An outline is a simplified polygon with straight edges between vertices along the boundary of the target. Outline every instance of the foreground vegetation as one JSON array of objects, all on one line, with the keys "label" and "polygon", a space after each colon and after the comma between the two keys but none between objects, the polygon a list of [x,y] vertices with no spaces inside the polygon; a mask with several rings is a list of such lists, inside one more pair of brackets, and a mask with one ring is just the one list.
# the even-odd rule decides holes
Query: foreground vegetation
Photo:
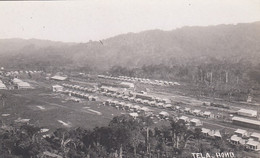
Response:
[{"label": "foreground vegetation", "polygon": [[151,119],[146,117],[139,117],[135,119],[127,115],[123,115],[113,118],[107,127],[97,127],[91,130],[81,129],[83,128],[61,129],[61,128],[51,132],[49,136],[44,138],[40,128],[30,124],[10,125],[11,126],[2,125],[0,132],[0,157],[22,157],[26,158],[33,157],[68,157],[79,158],[86,157],[90,158],[105,157],[127,157],[131,158],[136,157],[192,157],[192,153],[207,153],[228,152],[240,153],[240,147],[232,148],[224,138],[219,140],[211,139],[203,139],[201,128],[189,129],[182,123],[171,120],[170,122],[170,126],[159,127],[154,127]]}]

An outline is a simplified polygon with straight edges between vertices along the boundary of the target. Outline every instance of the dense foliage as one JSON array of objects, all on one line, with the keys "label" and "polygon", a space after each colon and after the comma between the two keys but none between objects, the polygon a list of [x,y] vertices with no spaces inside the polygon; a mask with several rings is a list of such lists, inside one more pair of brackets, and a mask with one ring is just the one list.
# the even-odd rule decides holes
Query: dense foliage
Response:
[{"label": "dense foliage", "polygon": [[220,140],[213,140],[204,141],[200,128],[190,129],[182,123],[171,120],[170,126],[154,127],[150,118],[144,117],[139,117],[135,119],[127,115],[116,116],[106,127],[97,127],[91,130],[81,129],[83,128],[61,129],[57,129],[51,133],[48,137],[44,138],[42,133],[40,132],[40,128],[33,125],[26,124],[20,125],[12,125],[8,126],[2,125],[0,132],[0,157],[22,157],[26,158],[33,157],[42,157],[50,155],[58,157],[68,157],[79,158],[84,157],[95,158],[102,157],[106,158],[111,157],[154,157],[191,157],[192,152],[210,153],[226,151],[232,151],[228,144],[226,139]]}]

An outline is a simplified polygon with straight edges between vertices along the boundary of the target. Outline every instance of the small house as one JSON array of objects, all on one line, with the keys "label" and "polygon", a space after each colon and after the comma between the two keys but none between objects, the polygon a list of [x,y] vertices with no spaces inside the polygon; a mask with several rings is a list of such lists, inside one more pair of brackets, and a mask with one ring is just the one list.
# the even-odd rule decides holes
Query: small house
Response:
[{"label": "small house", "polygon": [[237,111],[237,114],[242,116],[253,117],[257,117],[257,111],[248,109],[241,109]]},{"label": "small house", "polygon": [[164,105],[164,108],[172,108],[172,105],[171,104],[168,104]]},{"label": "small house", "polygon": [[260,149],[260,142],[252,140],[249,140],[246,144],[246,146],[247,148],[255,151],[259,151]]},{"label": "small house", "polygon": [[214,116],[211,112],[207,111],[206,110],[203,114],[204,117],[209,118],[213,118]]},{"label": "small house", "polygon": [[161,118],[165,118],[170,116],[168,112],[163,111],[159,113],[159,115]]},{"label": "small house", "polygon": [[219,130],[217,130],[213,133],[215,134],[213,135],[215,139],[222,139],[222,135],[220,134]]},{"label": "small house", "polygon": [[201,133],[202,131],[203,136],[207,136],[205,137],[210,136],[211,129],[210,131],[210,129],[202,128]]},{"label": "small house", "polygon": [[56,75],[50,78],[53,80],[59,81],[63,81],[67,80],[67,77],[63,76]]},{"label": "small house", "polygon": [[256,141],[260,141],[260,133],[257,133],[255,132],[251,134],[250,137],[251,138]]},{"label": "small house", "polygon": [[185,116],[181,116],[179,119],[179,121],[185,123],[189,122],[189,118]]},{"label": "small house", "polygon": [[238,129],[234,132],[237,136],[242,137],[246,137],[248,134],[249,133],[245,130],[241,129]]},{"label": "small house", "polygon": [[234,145],[244,144],[243,143],[243,139],[240,137],[236,135],[232,135],[230,139],[230,143]]},{"label": "small house", "polygon": [[190,120],[190,124],[193,126],[202,126],[204,124],[198,119],[194,119],[196,118]]},{"label": "small house", "polygon": [[191,113],[192,112],[191,108],[187,108],[187,106],[184,110],[185,113]]},{"label": "small house", "polygon": [[200,116],[201,114],[201,110],[195,109],[195,111],[194,109],[192,113],[197,116]]},{"label": "small house", "polygon": [[63,91],[63,86],[58,85],[54,85],[52,86],[53,92],[59,92]]},{"label": "small house", "polygon": [[134,118],[137,118],[138,117],[138,113],[130,113],[128,114]]}]

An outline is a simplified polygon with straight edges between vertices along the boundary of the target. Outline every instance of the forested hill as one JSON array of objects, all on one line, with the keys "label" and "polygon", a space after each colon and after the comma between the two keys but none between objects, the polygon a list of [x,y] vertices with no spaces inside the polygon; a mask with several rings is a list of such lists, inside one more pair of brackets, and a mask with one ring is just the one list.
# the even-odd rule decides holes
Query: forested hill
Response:
[{"label": "forested hill", "polygon": [[223,60],[233,62],[245,61],[257,65],[260,60],[260,22],[232,25],[222,25],[203,27],[185,27],[169,31],[153,30],[136,33],[123,34],[110,38],[99,41],[91,41],[87,43],[66,43],[46,41],[32,39],[30,40],[13,39],[5,40],[0,40],[0,61],[4,66],[15,67],[32,67],[59,66],[90,67],[95,69],[104,70],[116,66],[121,66],[130,68],[135,67],[141,67],[144,65],[156,65],[163,64],[169,66],[192,64],[197,65],[217,60]]}]

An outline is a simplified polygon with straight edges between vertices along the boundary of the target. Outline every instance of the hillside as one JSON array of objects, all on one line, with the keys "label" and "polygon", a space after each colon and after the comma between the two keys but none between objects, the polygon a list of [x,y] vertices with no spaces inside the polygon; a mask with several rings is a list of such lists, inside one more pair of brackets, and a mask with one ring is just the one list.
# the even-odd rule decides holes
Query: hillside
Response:
[{"label": "hillside", "polygon": [[224,59],[231,62],[236,62],[242,59],[248,61],[254,65],[258,64],[260,60],[260,22],[254,22],[256,23],[231,25],[222,25],[203,27],[185,27],[170,31],[153,30],[137,33],[131,33],[119,35],[114,37],[102,40],[102,42],[98,41],[77,44],[75,43],[68,43],[54,42],[34,39],[28,40],[16,39],[0,40],[0,50],[1,62],[3,66],[14,67],[21,67],[32,66],[36,64],[43,66],[64,66],[89,67],[101,70],[106,70],[116,65],[131,68],[136,67],[140,67],[144,65],[163,64],[170,66],[182,64],[196,64],[206,63],[216,59],[220,60]]}]

